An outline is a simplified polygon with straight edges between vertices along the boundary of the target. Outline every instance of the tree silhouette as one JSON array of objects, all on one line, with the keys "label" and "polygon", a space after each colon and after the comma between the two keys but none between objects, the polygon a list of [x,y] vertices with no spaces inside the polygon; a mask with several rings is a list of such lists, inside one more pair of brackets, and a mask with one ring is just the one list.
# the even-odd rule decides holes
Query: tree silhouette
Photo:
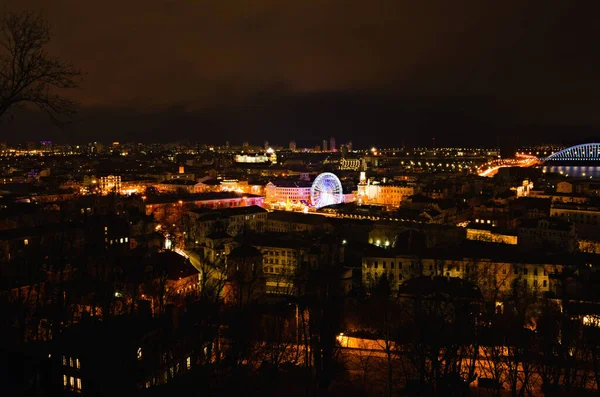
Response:
[{"label": "tree silhouette", "polygon": [[54,92],[54,90],[76,88],[81,72],[72,65],[57,57],[51,56],[44,49],[51,39],[51,30],[46,21],[38,14],[30,12],[23,12],[17,13],[5,12],[0,19],[0,119],[11,108],[29,103],[34,105],[47,114],[53,122],[59,123],[61,117],[72,117],[75,111],[74,107],[75,103]]}]

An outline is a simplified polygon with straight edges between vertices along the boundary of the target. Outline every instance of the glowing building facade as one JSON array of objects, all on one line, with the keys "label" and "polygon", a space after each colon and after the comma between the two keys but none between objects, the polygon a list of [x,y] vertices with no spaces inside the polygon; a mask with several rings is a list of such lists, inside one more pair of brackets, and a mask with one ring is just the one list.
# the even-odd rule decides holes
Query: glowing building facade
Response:
[{"label": "glowing building facade", "polygon": [[269,162],[273,163],[277,163],[277,157],[275,151],[270,148],[263,154],[237,154],[234,159],[236,163],[265,163]]},{"label": "glowing building facade", "polygon": [[382,183],[375,181],[366,181],[362,172],[361,173],[361,181],[358,186],[358,199],[361,203],[368,204],[384,205],[394,207],[399,207],[403,199],[404,198],[415,194],[414,187],[405,184],[393,183]]},{"label": "glowing building facade", "polygon": [[121,193],[121,176],[110,175],[108,176],[104,176],[99,178],[99,189],[102,194],[117,193]]},{"label": "glowing building facade", "polygon": [[283,181],[281,182],[276,182],[277,184],[270,182],[265,186],[265,201],[268,203],[283,203],[290,202],[295,203],[304,201],[305,202],[310,202],[311,183],[307,181],[297,181],[293,182]]},{"label": "glowing building facade", "polygon": [[360,159],[350,159],[342,158],[341,160],[340,158],[339,169],[342,170],[346,170],[359,171],[361,168],[362,160]]}]

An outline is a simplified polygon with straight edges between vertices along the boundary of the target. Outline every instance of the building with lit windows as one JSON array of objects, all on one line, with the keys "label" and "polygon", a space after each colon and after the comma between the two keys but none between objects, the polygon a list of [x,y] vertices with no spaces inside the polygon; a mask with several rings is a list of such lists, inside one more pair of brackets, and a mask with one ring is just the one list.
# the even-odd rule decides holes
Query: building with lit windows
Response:
[{"label": "building with lit windows", "polygon": [[162,193],[200,193],[204,192],[204,186],[201,182],[197,182],[192,180],[186,180],[172,179],[153,185]]},{"label": "building with lit windows", "polygon": [[519,225],[518,230],[518,245],[529,250],[541,250],[548,252],[566,251],[571,252],[575,251],[577,244],[577,238],[575,226],[571,221],[557,217],[550,217],[539,219],[523,219]]},{"label": "building with lit windows", "polygon": [[268,203],[284,203],[289,202],[293,203],[304,202],[310,202],[311,182],[307,181],[299,181],[301,180],[292,181],[280,180],[282,181],[269,182],[265,187],[265,201]]},{"label": "building with lit windows", "polygon": [[262,267],[265,278],[266,293],[270,294],[289,295],[295,294],[294,280],[297,276],[300,265],[305,261],[310,263],[311,259],[316,262],[317,256],[315,253],[311,253],[305,246],[291,239],[279,238],[270,236],[266,236],[253,244],[262,254],[263,263]]},{"label": "building with lit windows", "polygon": [[500,245],[471,241],[467,241],[463,244],[453,248],[430,249],[418,252],[408,252],[372,246],[364,255],[362,261],[362,282],[367,288],[384,276],[396,287],[405,281],[420,276],[433,276],[456,277],[473,281],[482,286],[482,293],[489,298],[511,292],[516,285],[538,292],[545,292],[554,290],[552,274],[561,273],[566,258],[538,256],[526,256],[514,245]]},{"label": "building with lit windows", "polygon": [[348,170],[357,171],[361,170],[362,160],[360,159],[354,159],[342,158],[340,159],[339,168],[341,170]]},{"label": "building with lit windows", "polygon": [[168,223],[166,224],[180,223],[187,212],[198,208],[219,210],[220,209],[253,206],[263,207],[264,197],[250,194],[243,194],[232,192],[216,192],[212,193],[206,193],[179,195],[168,196],[164,195],[149,197],[145,202],[145,209],[146,215],[152,215],[158,223]]},{"label": "building with lit windows", "polygon": [[[248,181],[242,181],[235,179],[222,179],[224,180],[216,181],[219,185],[214,184],[218,187],[215,191],[229,192],[246,193],[260,195],[264,195],[265,185],[263,184],[249,184]],[[209,182],[207,181],[202,184]]]},{"label": "building with lit windows", "polygon": [[225,232],[231,236],[235,236],[243,230],[257,232],[261,232],[266,228],[267,218],[267,210],[258,206],[254,205],[250,206],[233,208],[226,208],[218,210],[202,209],[196,209],[188,211],[184,214],[182,221],[187,239],[191,241],[199,241],[203,238],[217,231],[221,231]]},{"label": "building with lit windows", "polygon": [[470,223],[466,229],[466,238],[469,240],[498,243],[503,244],[516,245],[518,241],[517,235],[512,232],[499,230],[493,226],[481,223],[480,224]]},{"label": "building with lit windows", "polygon": [[189,329],[179,328],[177,321],[187,321],[187,316],[198,315],[191,313],[176,313],[174,308],[163,321],[152,318],[150,314],[142,312],[138,314],[115,316],[100,320],[93,316],[86,317],[57,336],[50,355],[53,391],[63,389],[64,395],[100,396],[113,395],[137,395],[139,389],[151,388],[168,383],[187,373],[195,367],[211,360],[213,341],[199,338],[189,334],[197,331],[193,328]]},{"label": "building with lit windows", "polygon": [[[329,246],[327,242],[315,241],[308,239],[301,240],[286,233],[265,233],[248,236],[244,241],[258,250],[262,259],[261,267],[264,278],[265,293],[269,294],[286,295],[297,295],[301,286],[296,280],[303,277],[308,269],[315,268],[326,262],[327,252]],[[346,274],[342,280],[344,291],[348,291],[351,283]],[[343,260],[343,246],[339,246],[341,260]]]},{"label": "building with lit windows", "polygon": [[361,181],[358,187],[358,199],[361,203],[379,205],[383,205],[389,207],[399,207],[404,198],[414,195],[415,191],[414,187],[402,182],[395,182]]},{"label": "building with lit windows", "polygon": [[236,163],[265,163],[270,162],[274,164],[277,163],[277,158],[276,154],[274,150],[269,147],[264,153],[248,154],[237,154],[234,159]]},{"label": "building with lit windows", "polygon": [[245,243],[233,246],[229,246],[226,252],[225,269],[225,281],[222,294],[225,305],[237,305],[242,306],[263,301],[266,294],[266,283],[263,268],[263,264],[262,253],[257,248]]},{"label": "building with lit windows", "polygon": [[99,187],[101,194],[105,194],[114,193],[120,194],[121,190],[121,176],[110,175],[106,176],[99,177]]},{"label": "building with lit windows", "polygon": [[550,209],[550,215],[553,217],[558,217],[569,221],[575,224],[579,227],[588,225],[592,227],[597,227],[600,223],[600,207],[588,204],[562,203],[553,203]]}]

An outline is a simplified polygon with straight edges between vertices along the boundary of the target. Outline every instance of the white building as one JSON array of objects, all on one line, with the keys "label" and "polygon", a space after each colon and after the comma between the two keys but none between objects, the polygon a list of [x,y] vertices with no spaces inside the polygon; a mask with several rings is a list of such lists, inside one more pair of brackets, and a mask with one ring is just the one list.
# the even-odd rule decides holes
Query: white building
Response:
[{"label": "white building", "polygon": [[268,203],[283,203],[289,201],[293,203],[304,201],[309,202],[310,200],[311,183],[307,181],[298,181],[290,182],[286,181],[276,182],[277,184],[270,182],[265,186],[265,201]]},{"label": "white building", "polygon": [[392,182],[388,183],[383,183],[376,181],[370,181],[365,183],[362,179],[358,186],[358,198],[362,203],[369,204],[385,205],[386,206],[399,207],[403,199],[404,198],[415,194],[414,187],[405,184]]}]

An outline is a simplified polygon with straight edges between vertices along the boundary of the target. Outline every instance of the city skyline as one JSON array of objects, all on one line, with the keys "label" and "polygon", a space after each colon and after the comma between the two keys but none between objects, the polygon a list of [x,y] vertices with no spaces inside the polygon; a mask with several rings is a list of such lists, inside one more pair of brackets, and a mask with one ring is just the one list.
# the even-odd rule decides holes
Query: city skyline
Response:
[{"label": "city skyline", "polygon": [[48,50],[70,61],[86,73],[79,89],[68,94],[82,104],[78,116],[62,130],[49,126],[46,119],[15,111],[0,127],[7,140],[17,137],[60,141],[87,140],[143,140],[188,139],[217,144],[216,138],[233,141],[265,139],[271,142],[319,141],[335,134],[364,147],[379,142],[391,146],[403,141],[411,145],[423,145],[434,137],[440,145],[491,145],[500,137],[519,138],[523,145],[544,138],[556,141],[567,138],[581,140],[598,134],[596,67],[598,60],[592,49],[597,28],[589,11],[579,5],[545,4],[543,17],[537,14],[535,7],[519,3],[481,4],[470,7],[442,2],[426,6],[389,1],[380,8],[344,4],[331,0],[312,5],[284,5],[265,2],[229,5],[171,1],[163,4],[128,2],[127,6],[106,2],[93,6],[65,0],[50,5],[39,0],[30,0],[7,5],[8,9],[38,10],[51,23],[54,34]]}]

